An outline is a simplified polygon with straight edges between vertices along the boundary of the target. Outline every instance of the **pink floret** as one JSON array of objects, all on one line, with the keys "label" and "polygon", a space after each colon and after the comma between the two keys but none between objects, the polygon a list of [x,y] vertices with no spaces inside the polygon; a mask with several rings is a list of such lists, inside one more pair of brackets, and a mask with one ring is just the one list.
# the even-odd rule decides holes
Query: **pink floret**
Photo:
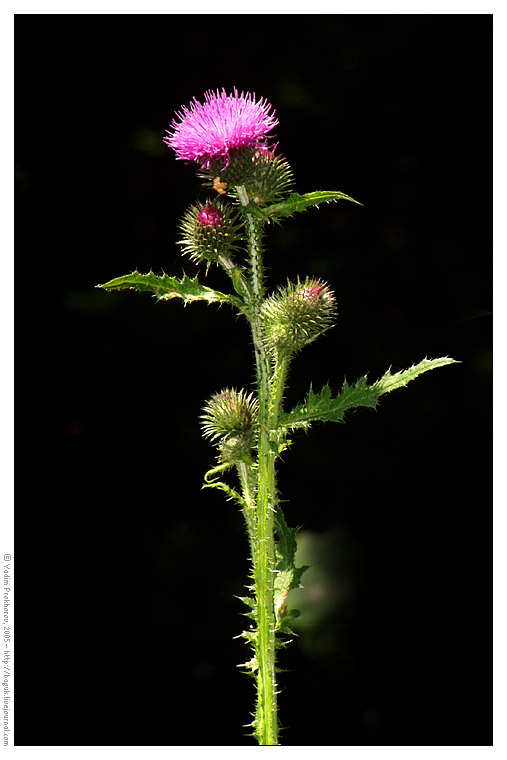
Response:
[{"label": "pink floret", "polygon": [[212,205],[208,203],[206,207],[202,209],[198,216],[198,220],[201,226],[206,227],[211,227],[215,229],[221,225],[223,218],[223,213],[218,209]]}]

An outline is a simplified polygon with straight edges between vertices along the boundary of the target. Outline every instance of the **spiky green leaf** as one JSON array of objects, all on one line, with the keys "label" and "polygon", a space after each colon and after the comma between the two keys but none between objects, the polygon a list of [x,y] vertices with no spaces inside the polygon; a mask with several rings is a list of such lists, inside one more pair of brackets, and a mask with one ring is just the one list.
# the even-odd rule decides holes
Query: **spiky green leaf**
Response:
[{"label": "spiky green leaf", "polygon": [[214,488],[223,491],[226,495],[227,500],[234,500],[239,504],[241,508],[248,508],[248,506],[244,499],[236,490],[232,488],[227,484],[222,481],[216,480],[206,482],[202,485],[202,489],[209,488]]},{"label": "spiky green leaf", "polygon": [[198,282],[197,275],[192,279],[185,275],[180,279],[166,275],[168,274],[156,275],[151,271],[147,274],[140,274],[137,270],[129,274],[114,279],[97,287],[107,290],[119,290],[130,289],[142,292],[151,292],[159,301],[170,300],[176,298],[182,299],[185,305],[190,302],[197,301],[205,301],[209,303],[228,303],[242,310],[242,301],[232,294],[225,294],[203,285]]},{"label": "spiky green leaf", "polygon": [[297,193],[291,194],[286,200],[263,208],[262,212],[264,216],[274,219],[291,216],[295,213],[320,204],[325,202],[327,203],[340,200],[347,200],[357,204],[363,205],[351,197],[341,192],[335,191],[316,191],[301,195]]},{"label": "spiky green leaf", "polygon": [[275,548],[276,560],[276,572],[274,582],[274,602],[277,630],[290,633],[290,621],[300,613],[296,610],[289,610],[286,605],[287,598],[290,590],[300,587],[301,576],[308,566],[296,567],[295,558],[297,547],[296,537],[297,530],[288,527],[281,510],[278,505],[275,512],[275,528],[277,539]]},{"label": "spiky green leaf", "polygon": [[416,365],[414,365],[408,369],[392,374],[389,369],[372,387],[378,392],[380,396],[399,388],[405,387],[411,381],[426,372],[440,367],[455,363],[461,363],[449,357],[444,357],[432,360],[426,358]]},{"label": "spiky green leaf", "polygon": [[295,407],[291,412],[282,414],[280,418],[280,426],[285,430],[300,428],[308,428],[313,421],[342,421],[346,412],[350,410],[361,406],[375,408],[380,397],[398,388],[404,387],[411,381],[427,371],[456,362],[452,358],[445,357],[433,360],[426,359],[406,370],[392,374],[389,369],[379,380],[369,386],[366,377],[362,377],[355,384],[351,385],[344,381],[340,394],[333,397],[329,385],[324,386],[319,394],[315,394],[311,388],[307,397],[303,403]]}]

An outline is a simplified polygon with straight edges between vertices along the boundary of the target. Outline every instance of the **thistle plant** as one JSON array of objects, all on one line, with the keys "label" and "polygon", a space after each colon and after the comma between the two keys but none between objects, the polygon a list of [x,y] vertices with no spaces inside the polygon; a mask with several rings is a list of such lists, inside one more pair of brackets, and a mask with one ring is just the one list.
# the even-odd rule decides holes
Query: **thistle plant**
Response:
[{"label": "thistle plant", "polygon": [[153,293],[158,302],[181,298],[184,304],[196,301],[228,305],[249,324],[255,359],[255,388],[249,391],[232,387],[216,391],[202,408],[202,433],[216,448],[216,459],[204,477],[203,487],[219,489],[239,506],[243,514],[251,566],[248,592],[243,598],[249,623],[243,633],[250,655],[241,667],[255,679],[256,699],[251,729],[260,745],[279,745],[276,650],[290,641],[291,625],[298,612],[290,607],[290,590],[299,587],[305,568],[296,565],[297,531],[286,524],[277,487],[277,470],[282,452],[291,444],[292,435],[318,422],[342,422],[347,411],[360,407],[375,408],[381,396],[404,386],[424,372],[455,362],[450,358],[424,359],[403,372],[388,372],[371,384],[365,375],[352,384],[344,381],[336,393],[327,385],[317,392],[311,389],[301,403],[287,411],[283,403],[289,369],[296,354],[332,327],[336,319],[336,299],[328,283],[310,275],[267,291],[264,263],[264,234],[269,225],[280,224],[297,213],[324,203],[343,201],[359,203],[345,193],[332,190],[297,194],[291,168],[272,141],[272,131],[279,122],[270,103],[235,89],[230,95],[225,90],[205,93],[203,104],[196,100],[176,114],[164,139],[178,159],[194,165],[206,199],[198,201],[183,213],[179,227],[179,242],[183,254],[202,267],[204,277],[212,266],[220,267],[230,279],[230,292],[220,292],[201,283],[199,275],[175,277],[162,273],[134,271],[97,287],[109,290],[131,289]]}]

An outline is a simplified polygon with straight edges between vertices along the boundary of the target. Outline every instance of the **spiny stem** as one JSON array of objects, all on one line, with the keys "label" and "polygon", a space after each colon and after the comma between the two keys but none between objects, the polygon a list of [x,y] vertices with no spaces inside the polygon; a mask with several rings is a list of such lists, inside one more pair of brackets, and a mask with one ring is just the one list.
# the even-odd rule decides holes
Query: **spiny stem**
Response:
[{"label": "spiny stem", "polygon": [[251,557],[253,563],[255,564],[256,552],[256,524],[257,522],[255,498],[255,490],[253,486],[253,481],[256,476],[251,466],[242,461],[237,464],[238,475],[242,488],[242,493],[245,503],[242,510],[245,520],[247,528]]},{"label": "spiny stem", "polygon": [[272,431],[276,430],[278,426],[279,414],[282,407],[283,396],[287,379],[290,362],[290,356],[284,353],[277,355],[274,363],[274,367],[270,385],[270,415],[269,426]]},{"label": "spiny stem", "polygon": [[275,560],[273,512],[274,458],[270,446],[270,365],[263,339],[260,311],[264,295],[263,270],[260,221],[249,214],[245,213],[248,235],[252,298],[249,318],[255,351],[259,407],[257,516],[257,526],[255,546],[254,572],[257,618],[256,656],[257,668],[257,703],[254,723],[256,736],[260,745],[278,745],[277,704],[277,694],[275,668],[275,632],[274,587]]},{"label": "spiny stem", "polygon": [[218,262],[222,268],[231,279],[234,289],[242,298],[249,298],[249,291],[248,284],[244,276],[242,269],[236,265],[230,257],[221,254],[218,258]]},{"label": "spiny stem", "polygon": [[276,449],[271,454],[271,464],[269,475],[270,508],[273,515],[273,531],[276,525],[277,514],[280,510],[278,503],[278,493],[276,483],[276,475],[275,462],[277,455],[280,442],[280,437],[276,432],[278,424],[290,361],[290,356],[283,354],[275,357],[273,372],[270,383],[269,423],[268,425],[271,437],[271,447]]}]

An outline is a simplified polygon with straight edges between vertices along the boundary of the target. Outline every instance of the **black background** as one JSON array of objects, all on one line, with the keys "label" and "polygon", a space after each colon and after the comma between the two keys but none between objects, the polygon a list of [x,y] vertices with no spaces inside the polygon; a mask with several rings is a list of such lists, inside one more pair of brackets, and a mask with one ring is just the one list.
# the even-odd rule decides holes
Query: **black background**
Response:
[{"label": "black background", "polygon": [[[382,401],[378,411],[358,410],[345,425],[320,426],[296,440],[279,472],[289,525],[302,525],[317,547],[315,561],[326,576],[327,612],[312,620],[282,656],[280,711],[284,745],[486,745],[492,742],[490,415],[491,411],[491,208],[492,16],[467,15],[353,16],[38,16],[16,17],[15,119],[16,209],[16,744],[46,745],[237,745],[254,742],[244,737],[254,686],[235,665],[245,660],[240,602],[248,572],[241,514],[217,492],[200,490],[202,477],[215,455],[200,436],[198,417],[203,401],[224,386],[251,387],[253,376],[248,330],[225,308],[156,303],[147,295],[102,292],[93,286],[133,269],[195,273],[175,245],[177,220],[201,191],[193,168],[177,161],[161,140],[177,108],[212,88],[249,90],[267,98],[277,110],[276,140],[295,171],[298,192],[337,188],[365,205],[340,203],[303,214],[269,233],[266,243],[270,285],[307,273],[326,279],[336,293],[340,315],[337,326],[295,361],[286,406],[301,400],[309,386],[379,376],[391,365],[396,371],[428,357],[451,355],[463,363],[432,372]],[[220,273],[213,272],[209,284],[226,288]],[[350,589],[345,602],[337,591],[345,584]]]}]

